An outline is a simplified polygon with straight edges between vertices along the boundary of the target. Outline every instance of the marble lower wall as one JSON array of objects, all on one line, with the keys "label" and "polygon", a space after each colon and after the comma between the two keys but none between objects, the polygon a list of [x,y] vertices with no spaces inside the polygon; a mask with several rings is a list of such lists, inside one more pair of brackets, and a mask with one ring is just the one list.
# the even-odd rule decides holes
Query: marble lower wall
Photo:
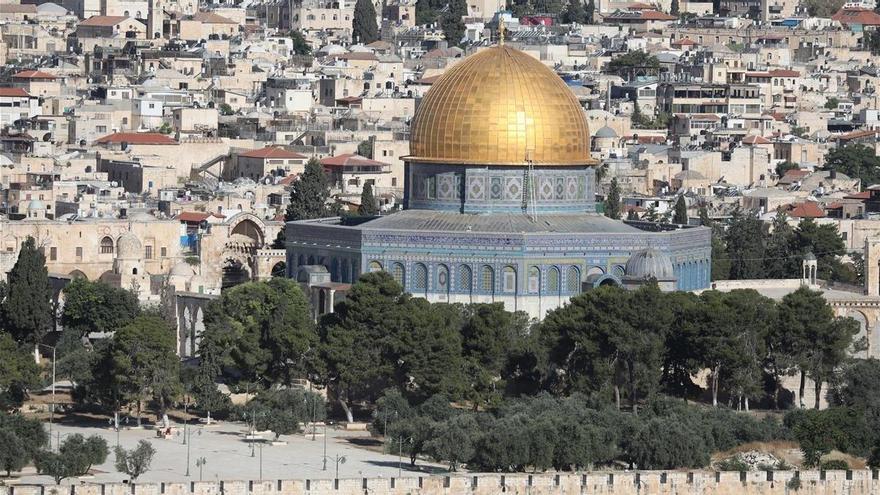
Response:
[{"label": "marble lower wall", "polygon": [[[437,476],[413,478],[375,478],[328,480],[281,480],[169,483],[50,485],[0,485],[0,495],[375,495],[493,495],[497,494],[526,495],[567,495],[572,494],[625,495],[645,494],[660,495],[821,495],[841,494],[854,495],[880,495],[880,482],[876,471],[856,471],[746,472],[661,472],[657,471],[572,474],[542,474]],[[799,478],[799,488],[795,491],[791,478]]]}]

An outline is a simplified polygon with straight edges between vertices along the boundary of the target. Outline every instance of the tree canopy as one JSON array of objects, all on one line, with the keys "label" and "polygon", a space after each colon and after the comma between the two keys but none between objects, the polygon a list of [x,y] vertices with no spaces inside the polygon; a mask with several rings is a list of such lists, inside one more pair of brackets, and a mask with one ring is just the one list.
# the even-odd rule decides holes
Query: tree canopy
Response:
[{"label": "tree canopy", "polygon": [[217,300],[211,302],[206,309],[204,318],[205,326],[199,351],[204,366],[215,368],[210,372],[216,377],[224,367],[232,368],[227,377],[237,376],[241,381],[290,384],[294,379],[307,377],[310,370],[309,354],[317,346],[318,337],[313,324],[308,302],[298,284],[290,279],[275,277],[265,282],[250,282],[225,290]]},{"label": "tree canopy", "polygon": [[614,219],[619,219],[621,215],[621,203],[620,188],[616,178],[612,178],[610,185],[608,194],[604,202],[604,212],[605,216]]},{"label": "tree canopy", "polygon": [[372,2],[369,0],[357,0],[354,11],[352,30],[352,39],[357,43],[366,45],[379,39],[379,35],[378,26],[376,20],[376,12]]},{"label": "tree canopy", "polygon": [[329,198],[330,187],[328,179],[320,162],[312,157],[307,163],[303,173],[291,186],[290,202],[286,210],[285,221],[305,220],[328,217],[333,214],[327,203]]},{"label": "tree canopy", "polygon": [[876,156],[873,148],[860,144],[854,144],[843,146],[839,146],[831,150],[826,156],[825,168],[834,170],[850,177],[860,179],[864,187],[880,183],[880,157]]},{"label": "tree canopy", "polygon": [[5,327],[18,342],[37,343],[53,328],[52,292],[49,282],[44,255],[33,237],[28,237],[22,244],[17,261],[7,275],[8,287],[2,310]]},{"label": "tree canopy", "polygon": [[91,332],[109,333],[128,323],[138,315],[140,311],[136,294],[131,291],[115,287],[100,281],[93,282],[78,277],[65,287],[65,302],[61,317],[61,321],[65,329],[75,331],[81,335],[86,335]]}]

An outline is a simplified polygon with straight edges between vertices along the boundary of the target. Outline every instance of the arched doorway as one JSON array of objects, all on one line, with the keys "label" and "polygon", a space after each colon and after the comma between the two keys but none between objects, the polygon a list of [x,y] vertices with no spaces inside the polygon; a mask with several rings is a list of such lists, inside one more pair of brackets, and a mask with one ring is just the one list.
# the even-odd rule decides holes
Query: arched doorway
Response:
[{"label": "arched doorway", "polygon": [[283,261],[277,263],[272,267],[271,272],[272,277],[286,277],[286,263]]},{"label": "arched doorway", "polygon": [[250,272],[248,267],[241,260],[233,258],[227,258],[223,264],[221,288],[226,289],[242,283],[248,282],[250,279]]}]

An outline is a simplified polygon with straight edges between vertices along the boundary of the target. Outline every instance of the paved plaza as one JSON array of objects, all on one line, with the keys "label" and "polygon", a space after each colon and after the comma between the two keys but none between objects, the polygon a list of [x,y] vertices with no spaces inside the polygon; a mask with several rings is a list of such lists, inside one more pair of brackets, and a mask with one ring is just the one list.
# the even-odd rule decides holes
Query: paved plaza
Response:
[{"label": "paved plaza", "polygon": [[[358,446],[374,443],[367,432],[357,432],[329,429],[326,444],[327,466],[323,470],[324,440],[319,426],[315,440],[309,435],[285,435],[280,438],[286,445],[264,445],[262,449],[245,441],[246,424],[240,423],[221,423],[210,426],[190,425],[190,445],[183,445],[183,427],[179,425],[172,439],[156,438],[156,429],[121,429],[118,434],[118,443],[125,448],[132,448],[141,440],[149,440],[157,451],[149,471],[137,481],[199,481],[201,469],[195,464],[198,459],[206,459],[201,474],[202,480],[260,480],[262,466],[262,479],[307,479],[334,478],[337,456],[344,457],[345,463],[339,462],[339,478],[378,477],[398,477],[398,450],[388,447],[395,455],[382,455],[380,446],[373,445],[372,450]],[[55,449],[59,433],[62,443],[66,435],[77,433],[87,436],[96,434],[106,438],[111,451],[106,463],[93,467],[94,477],[81,478],[88,482],[104,482],[121,481],[127,477],[115,471],[113,448],[117,443],[117,432],[111,428],[57,425],[53,427],[52,443]],[[420,462],[416,468],[411,468],[404,454],[401,476],[417,476],[444,470],[441,466]],[[37,476],[32,468],[27,468],[19,483],[54,483],[49,476]],[[186,477],[188,448],[190,477]],[[268,439],[273,436],[266,433],[263,437]]]}]

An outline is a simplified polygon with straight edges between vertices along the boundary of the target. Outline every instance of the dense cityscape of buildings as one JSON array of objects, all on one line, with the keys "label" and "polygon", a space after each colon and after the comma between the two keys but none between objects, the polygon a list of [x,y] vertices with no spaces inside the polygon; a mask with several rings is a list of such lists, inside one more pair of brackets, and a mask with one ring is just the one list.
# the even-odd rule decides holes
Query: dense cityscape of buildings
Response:
[{"label": "dense cityscape of buildings", "polygon": [[[824,292],[839,314],[859,319],[869,356],[878,355],[880,333],[880,188],[870,167],[847,169],[827,157],[853,146],[878,156],[880,15],[870,0],[825,5],[791,0],[661,1],[649,4],[609,0],[564,3],[475,0],[437,5],[405,1],[246,0],[229,4],[183,0],[0,0],[0,270],[9,272],[28,236],[42,249],[59,304],[66,284],[79,276],[133,290],[142,302],[157,301],[173,286],[178,320],[177,350],[182,357],[194,355],[205,305],[224,289],[246,281],[282,276],[302,282],[317,314],[329,312],[361,273],[386,270],[409,292],[436,302],[499,302],[539,320],[577,294],[605,284],[633,288],[655,278],[664,290],[703,290],[713,286],[713,262],[728,255],[714,249],[712,228],[747,210],[768,227],[783,214],[792,227],[805,219],[836,228],[846,247],[834,260],[855,273]],[[330,201],[341,216],[300,220],[285,217],[291,194],[310,160],[318,160],[330,185]],[[799,253],[803,276],[775,282],[717,282],[716,289],[755,286],[778,298],[802,284],[819,287],[814,259]],[[357,218],[366,185],[371,189],[379,215]]]}]

